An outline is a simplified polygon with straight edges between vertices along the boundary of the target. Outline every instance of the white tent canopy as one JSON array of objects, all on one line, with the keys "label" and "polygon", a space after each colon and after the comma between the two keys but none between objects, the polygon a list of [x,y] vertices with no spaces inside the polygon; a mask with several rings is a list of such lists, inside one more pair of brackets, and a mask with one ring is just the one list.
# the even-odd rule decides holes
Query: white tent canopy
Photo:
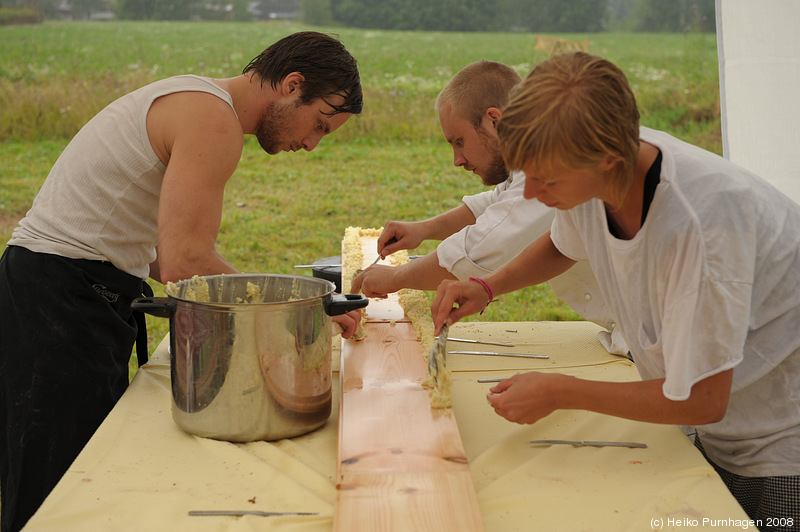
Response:
[{"label": "white tent canopy", "polygon": [[800,204],[800,37],[797,32],[800,21],[800,0],[716,0],[717,35],[720,77],[723,153],[725,157],[766,179]]}]

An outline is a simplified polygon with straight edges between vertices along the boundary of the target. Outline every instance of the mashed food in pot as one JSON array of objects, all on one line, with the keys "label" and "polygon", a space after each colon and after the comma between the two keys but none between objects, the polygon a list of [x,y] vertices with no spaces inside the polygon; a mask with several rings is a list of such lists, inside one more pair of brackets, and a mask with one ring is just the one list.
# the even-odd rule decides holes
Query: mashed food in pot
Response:
[{"label": "mashed food in pot", "polygon": [[179,297],[190,301],[205,302],[209,302],[210,300],[209,288],[205,277],[195,275],[190,280],[186,281],[184,294],[180,297],[179,293],[179,289],[176,284],[172,282],[168,282],[166,286],[166,293],[174,297]]},{"label": "mashed food in pot", "polygon": [[[180,290],[175,282],[168,282],[166,285],[166,293],[171,296],[181,298],[189,301],[202,302],[211,302],[209,287],[205,277],[196,275],[185,282],[183,296],[180,295]],[[237,297],[234,303],[263,303],[264,299],[260,286],[248,281],[246,285],[246,298]]]}]

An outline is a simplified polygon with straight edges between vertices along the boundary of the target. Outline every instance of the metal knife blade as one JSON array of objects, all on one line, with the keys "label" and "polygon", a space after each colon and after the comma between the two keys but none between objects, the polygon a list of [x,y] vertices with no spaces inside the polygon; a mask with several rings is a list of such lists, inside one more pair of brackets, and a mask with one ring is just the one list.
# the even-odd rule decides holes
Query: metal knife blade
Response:
[{"label": "metal knife blade", "polygon": [[266,511],[244,510],[240,511],[234,510],[197,510],[188,512],[188,516],[234,516],[253,515],[266,517],[277,516],[314,516],[319,514],[315,512],[270,512]]},{"label": "metal knife blade", "polygon": [[549,359],[549,355],[529,354],[505,353],[496,352],[480,351],[465,351],[451,350],[448,354],[457,354],[480,355],[494,356],[513,357],[525,358],[544,359]]},{"label": "metal knife blade", "polygon": [[438,386],[439,382],[439,367],[437,355],[441,353],[443,362],[445,362],[447,353],[446,345],[447,337],[448,325],[444,324],[441,329],[439,336],[429,350],[427,358],[428,370],[428,374],[431,375]]},{"label": "metal knife blade", "polygon": [[528,443],[536,445],[562,445],[583,446],[604,447],[608,446],[615,447],[642,448],[647,448],[647,445],[643,443],[618,441],[580,441],[558,440],[533,440]]},{"label": "metal knife blade", "polygon": [[505,342],[500,342],[477,340],[471,339],[467,339],[448,337],[447,339],[450,341],[454,341],[468,343],[473,343],[489,345],[493,345],[507,347],[514,347],[516,344]]}]

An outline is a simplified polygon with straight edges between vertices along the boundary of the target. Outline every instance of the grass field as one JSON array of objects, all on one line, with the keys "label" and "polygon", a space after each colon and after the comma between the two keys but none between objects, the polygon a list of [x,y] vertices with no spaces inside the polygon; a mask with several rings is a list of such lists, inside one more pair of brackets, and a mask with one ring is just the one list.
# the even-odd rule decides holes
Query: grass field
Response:
[{"label": "grass field", "polygon": [[[392,219],[418,220],[457,206],[462,196],[485,190],[476,177],[452,166],[452,152],[442,138],[432,104],[437,93],[455,72],[472,61],[489,58],[512,65],[523,75],[548,55],[535,49],[535,35],[518,33],[425,33],[316,28],[338,34],[359,61],[365,93],[365,109],[312,152],[266,156],[254,141],[247,141],[242,160],[226,191],[224,215],[217,248],[243,272],[301,273],[292,266],[339,254],[341,239],[346,226],[377,227]],[[49,22],[41,25],[0,27],[0,238],[3,248],[17,220],[23,216],[55,159],[73,134],[96,112],[121,94],[154,80],[183,72],[224,78],[237,75],[249,60],[277,38],[307,28],[279,23]],[[558,35],[565,39],[588,40],[590,52],[613,60],[626,72],[637,94],[644,125],[662,129],[720,154],[721,148],[717,55],[715,35],[693,34],[618,34]],[[578,320],[578,316],[554,297],[547,286],[530,288],[504,297],[480,318],[484,320]],[[167,321],[148,317],[151,349],[167,331]],[[426,243],[416,254],[433,250],[436,243]]]}]

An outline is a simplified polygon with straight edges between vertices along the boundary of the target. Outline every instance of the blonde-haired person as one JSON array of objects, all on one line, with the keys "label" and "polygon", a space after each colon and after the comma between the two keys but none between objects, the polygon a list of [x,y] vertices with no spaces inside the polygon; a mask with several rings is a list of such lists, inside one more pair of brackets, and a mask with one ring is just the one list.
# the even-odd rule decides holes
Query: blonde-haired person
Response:
[{"label": "blonde-haired person", "polygon": [[[424,240],[443,240],[435,250],[402,266],[392,267],[379,264],[370,267],[354,279],[351,290],[373,297],[383,297],[404,288],[434,290],[443,279],[466,279],[487,275],[509,261],[550,228],[556,211],[535,200],[523,198],[524,176],[521,172],[509,172],[501,154],[496,130],[512,90],[522,79],[512,67],[495,61],[483,60],[469,64],[455,74],[438,96],[435,105],[444,137],[453,149],[454,164],[479,176],[485,186],[497,185],[493,190],[463,197],[461,205],[426,220],[413,222],[389,221],[378,240],[378,252],[385,256],[403,249],[416,249]],[[614,322],[598,292],[591,270],[583,262],[552,281],[553,292],[584,317],[608,329],[600,333],[601,341],[610,352],[626,355],[627,349],[614,330]]]},{"label": "blonde-haired person", "polygon": [[536,241],[509,264],[478,282],[442,282],[432,308],[436,328],[482,310],[493,296],[543,282],[570,267],[576,259],[589,261],[643,380],[629,383],[593,382],[554,374],[530,373],[517,375],[492,388],[487,399],[498,414],[513,422],[532,423],[559,409],[582,409],[636,420],[696,427],[697,443],[750,516],[765,527],[768,519],[788,530],[800,529],[800,234],[800,207],[764,180],[718,156],[654,130],[640,126],[635,97],[622,71],[609,61],[583,53],[554,57],[536,67],[513,93],[498,129],[502,152],[508,166],[526,174],[525,195],[558,209],[551,233]]}]

